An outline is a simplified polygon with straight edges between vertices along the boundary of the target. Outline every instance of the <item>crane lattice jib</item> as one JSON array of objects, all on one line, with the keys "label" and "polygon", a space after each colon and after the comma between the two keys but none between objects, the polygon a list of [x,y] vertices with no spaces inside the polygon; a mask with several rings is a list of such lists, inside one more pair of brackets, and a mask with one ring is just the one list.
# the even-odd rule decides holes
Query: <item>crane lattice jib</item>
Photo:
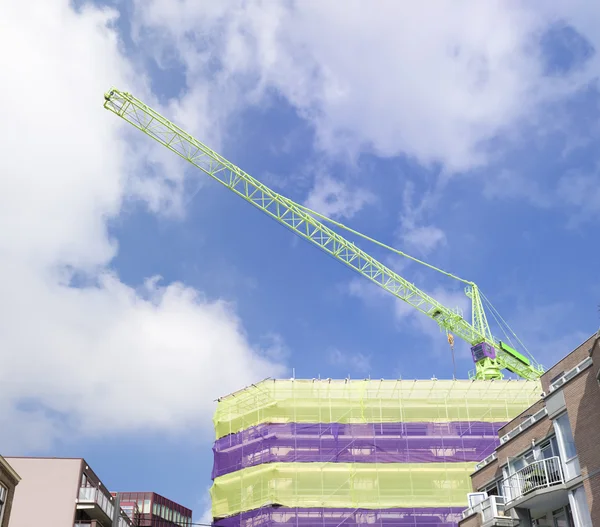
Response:
[{"label": "crane lattice jib", "polygon": [[[379,286],[434,320],[443,328],[453,333],[472,345],[486,342],[498,350],[498,345],[493,339],[477,330],[457,312],[446,307],[343,237],[319,221],[295,202],[275,192],[153,110],[131,94],[112,89],[105,95],[105,107],[201,170],[268,215]],[[521,371],[520,364],[502,364],[497,356],[499,363],[491,365],[491,370],[497,369],[498,376],[493,372],[485,377],[501,377],[500,368],[505,367],[525,378],[538,378],[530,371]]]}]

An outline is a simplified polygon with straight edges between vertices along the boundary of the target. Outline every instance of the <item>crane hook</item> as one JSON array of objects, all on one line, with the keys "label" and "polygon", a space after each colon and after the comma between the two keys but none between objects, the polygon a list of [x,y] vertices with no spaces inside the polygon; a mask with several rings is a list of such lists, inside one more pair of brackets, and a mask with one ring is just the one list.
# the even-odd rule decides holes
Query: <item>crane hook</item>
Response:
[{"label": "crane hook", "polygon": [[447,339],[451,349],[453,365],[453,379],[456,380],[456,368],[454,350],[454,337],[451,333],[447,332]]}]

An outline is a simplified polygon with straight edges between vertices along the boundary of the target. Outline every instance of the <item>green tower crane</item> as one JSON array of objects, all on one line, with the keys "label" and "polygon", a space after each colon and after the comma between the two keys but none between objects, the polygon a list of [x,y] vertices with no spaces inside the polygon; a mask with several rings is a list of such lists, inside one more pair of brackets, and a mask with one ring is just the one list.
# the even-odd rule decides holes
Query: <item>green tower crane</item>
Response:
[{"label": "green tower crane", "polygon": [[[448,334],[449,343],[453,344],[454,334],[469,343],[476,368],[469,376],[476,379],[501,379],[503,368],[525,379],[534,380],[541,376],[543,369],[534,359],[530,359],[503,341],[496,339],[491,333],[479,288],[472,282],[462,280],[466,285],[465,291],[472,304],[472,321],[467,321],[457,309],[448,308],[318,220],[323,220],[361,235],[275,192],[208,147],[130,94],[113,88],[104,95],[104,107],[123,119],[198,168],[250,203],[294,232],[390,293],[437,322]],[[400,254],[454,278],[459,278],[398,251],[394,251]]]}]

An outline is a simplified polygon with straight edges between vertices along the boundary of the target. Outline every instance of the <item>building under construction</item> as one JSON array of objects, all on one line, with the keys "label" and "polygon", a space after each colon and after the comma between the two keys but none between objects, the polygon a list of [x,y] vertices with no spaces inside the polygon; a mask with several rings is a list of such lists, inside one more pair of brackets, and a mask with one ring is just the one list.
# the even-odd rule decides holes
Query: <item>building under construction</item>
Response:
[{"label": "building under construction", "polygon": [[212,501],[212,510],[215,524],[223,527],[292,525],[297,526],[455,526],[466,506],[466,494],[471,491],[470,476],[478,462],[495,450],[500,428],[540,398],[541,387],[538,381],[492,380],[430,380],[266,380],[219,400],[214,419],[215,431]]},{"label": "building under construction", "polygon": [[[104,107],[188,162],[293,233],[438,324],[445,333],[453,354],[455,336],[469,344],[475,366],[469,380],[437,381],[267,380],[221,399],[216,410],[212,504],[216,524],[224,527],[285,525],[306,526],[455,526],[466,504],[465,497],[471,487],[469,476],[477,463],[495,450],[498,430],[528,407],[542,395],[539,380],[544,370],[528,352],[476,284],[388,246],[273,191],[129,93],[112,88],[104,95]],[[446,306],[340,234],[339,230],[388,250],[462,284],[471,304],[471,321],[464,318],[460,309]],[[494,336],[485,311],[490,313],[504,336],[501,341]],[[525,381],[503,381],[504,369]]]}]

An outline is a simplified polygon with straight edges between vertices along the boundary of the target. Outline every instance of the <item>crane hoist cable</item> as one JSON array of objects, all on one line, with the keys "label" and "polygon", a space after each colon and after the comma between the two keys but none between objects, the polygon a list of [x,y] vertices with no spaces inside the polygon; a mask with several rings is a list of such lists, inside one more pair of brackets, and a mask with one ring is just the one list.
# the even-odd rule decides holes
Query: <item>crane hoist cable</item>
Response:
[{"label": "crane hoist cable", "polygon": [[129,93],[113,88],[104,94],[104,107],[126,121],[193,165],[266,214],[364,277],[432,319],[445,331],[461,338],[470,345],[476,368],[469,376],[475,379],[503,379],[502,369],[507,369],[522,378],[532,380],[538,379],[544,370],[534,359],[529,359],[505,342],[492,336],[483,305],[482,296],[477,285],[440,270],[431,265],[382,244],[355,231],[350,231],[417,262],[466,283],[465,293],[471,300],[471,322],[467,321],[458,310],[447,307],[323,223],[320,218],[334,225],[340,224],[313,211],[274,191],[211,149]]}]

